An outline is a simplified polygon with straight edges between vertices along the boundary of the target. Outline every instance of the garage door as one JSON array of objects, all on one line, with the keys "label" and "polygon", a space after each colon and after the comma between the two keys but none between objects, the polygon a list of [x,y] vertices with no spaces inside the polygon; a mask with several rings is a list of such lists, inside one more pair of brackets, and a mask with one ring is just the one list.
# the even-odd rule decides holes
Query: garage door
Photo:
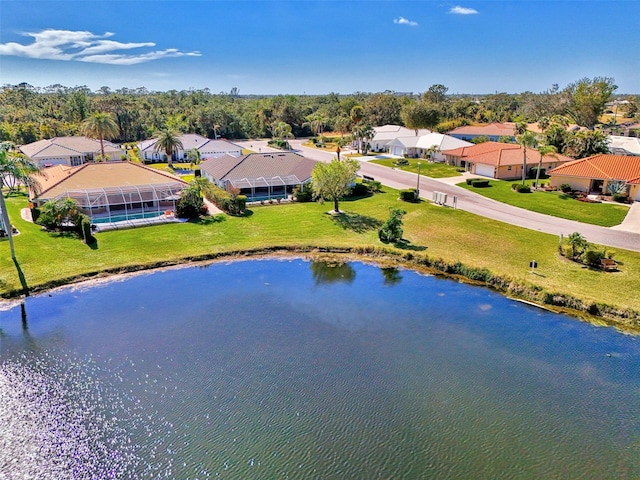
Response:
[{"label": "garage door", "polygon": [[399,146],[392,146],[390,152],[392,155],[403,156],[403,148]]},{"label": "garage door", "polygon": [[495,169],[492,165],[482,164],[476,164],[475,174],[485,176],[492,178],[494,178],[495,174]]}]

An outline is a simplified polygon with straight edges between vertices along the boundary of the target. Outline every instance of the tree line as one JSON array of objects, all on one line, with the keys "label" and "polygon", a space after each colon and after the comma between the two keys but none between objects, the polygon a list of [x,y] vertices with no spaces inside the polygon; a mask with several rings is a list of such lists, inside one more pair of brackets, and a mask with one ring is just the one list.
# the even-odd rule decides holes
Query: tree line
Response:
[{"label": "tree line", "polygon": [[[87,86],[67,87],[58,84],[39,89],[28,84],[6,85],[0,88],[0,141],[24,144],[47,138],[81,134],[83,121],[98,112],[110,113],[118,128],[114,141],[120,143],[135,142],[152,137],[155,132],[166,130],[195,133],[211,138],[243,139],[260,137],[317,136],[326,131],[354,134],[356,139],[365,137],[373,126],[399,124],[412,128],[428,128],[443,132],[465,124],[495,122],[539,122],[543,125],[558,127],[574,123],[592,130],[598,126],[607,102],[613,99],[616,86],[610,77],[583,78],[561,89],[556,85],[544,92],[515,94],[499,93],[481,96],[465,95],[450,95],[445,85],[433,85],[421,94],[400,94],[393,92],[311,95],[241,96],[235,87],[230,93],[212,93],[208,89],[155,92],[144,88],[111,90],[108,86],[92,92]],[[637,113],[638,97],[630,96],[624,108],[632,118]],[[568,138],[556,138],[560,152]],[[549,136],[564,136],[557,127]]]}]

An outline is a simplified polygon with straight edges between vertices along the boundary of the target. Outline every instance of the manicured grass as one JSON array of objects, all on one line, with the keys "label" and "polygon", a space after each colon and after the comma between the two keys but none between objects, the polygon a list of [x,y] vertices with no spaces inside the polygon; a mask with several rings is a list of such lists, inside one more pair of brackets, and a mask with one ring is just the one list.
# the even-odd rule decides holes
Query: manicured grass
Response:
[{"label": "manicured grass", "polygon": [[[608,273],[592,270],[558,256],[557,251],[558,237],[517,227],[473,215],[467,212],[434,206],[426,202],[415,204],[398,201],[398,191],[385,187],[384,193],[362,199],[341,202],[340,206],[346,213],[338,218],[327,214],[332,204],[298,203],[255,207],[244,217],[217,216],[200,221],[97,233],[97,245],[89,247],[74,237],[42,232],[38,226],[21,219],[19,210],[26,206],[26,197],[11,197],[6,200],[11,220],[21,233],[14,240],[18,262],[25,284],[33,287],[52,281],[112,268],[170,262],[193,256],[273,246],[326,246],[339,247],[382,246],[377,237],[377,229],[388,216],[390,207],[400,207],[407,211],[404,221],[404,236],[409,242],[400,248],[389,246],[397,251],[461,262],[472,267],[485,267],[494,273],[536,285],[548,291],[566,293],[590,302],[597,301],[640,311],[640,296],[635,294],[640,280],[640,253],[619,250],[614,258],[621,263],[620,272]],[[0,294],[20,288],[21,282],[16,267],[10,257],[8,241],[0,241]],[[539,264],[536,274],[530,274],[529,262],[535,259]]]},{"label": "manicured grass", "polygon": [[418,173],[418,162],[420,162],[420,174],[432,178],[446,178],[450,177],[461,176],[462,174],[457,171],[457,167],[438,162],[432,162],[422,159],[407,159],[409,163],[408,165],[398,166],[395,165],[396,159],[380,159],[376,160],[371,160],[372,163],[415,173]]},{"label": "manicured grass", "polygon": [[[458,186],[495,200],[532,211],[566,219],[607,227],[615,226],[622,222],[628,211],[628,206],[606,203],[587,203],[576,200],[561,192],[548,192],[538,191],[530,193],[518,193],[511,190],[512,183],[522,183],[519,181],[515,182],[503,181],[490,181],[490,186],[486,188],[476,188],[461,182]],[[526,181],[530,186],[533,181]]]}]

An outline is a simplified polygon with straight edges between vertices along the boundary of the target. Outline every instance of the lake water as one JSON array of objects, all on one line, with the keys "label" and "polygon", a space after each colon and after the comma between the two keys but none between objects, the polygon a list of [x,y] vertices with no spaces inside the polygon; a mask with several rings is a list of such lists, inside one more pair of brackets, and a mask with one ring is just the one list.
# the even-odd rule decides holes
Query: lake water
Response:
[{"label": "lake water", "polygon": [[66,289],[27,299],[25,307],[0,311],[0,479],[78,479],[139,478],[209,479],[631,479],[640,477],[640,339],[515,302],[488,290],[406,271],[356,263],[334,266],[295,259],[271,259],[185,268],[139,275],[86,288]]}]

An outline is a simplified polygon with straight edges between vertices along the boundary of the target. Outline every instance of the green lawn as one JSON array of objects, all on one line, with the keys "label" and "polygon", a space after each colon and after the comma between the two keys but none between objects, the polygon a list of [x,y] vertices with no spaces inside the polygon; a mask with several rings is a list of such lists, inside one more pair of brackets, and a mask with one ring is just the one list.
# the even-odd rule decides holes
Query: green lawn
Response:
[{"label": "green lawn", "polygon": [[[640,311],[640,296],[634,294],[640,281],[640,253],[618,251],[615,258],[621,263],[620,272],[606,273],[589,269],[558,256],[557,251],[558,237],[508,225],[462,211],[434,206],[426,202],[415,204],[399,202],[397,191],[385,187],[385,192],[368,198],[341,202],[341,207],[346,213],[338,218],[327,214],[331,204],[299,203],[255,207],[244,217],[219,216],[196,222],[163,225],[126,230],[97,233],[97,245],[89,247],[74,237],[42,232],[40,227],[22,220],[18,211],[27,205],[25,197],[11,197],[6,200],[12,223],[21,231],[14,240],[22,281],[10,256],[8,241],[0,241],[0,294],[20,288],[21,282],[33,287],[49,282],[107,269],[178,261],[200,255],[277,246],[325,246],[351,248],[382,245],[377,238],[377,229],[388,216],[390,207],[401,207],[407,211],[404,221],[404,236],[409,242],[401,248],[389,246],[397,252],[461,262],[470,266],[488,269],[494,273],[539,286],[547,291],[570,294],[589,302],[597,301]],[[534,258],[539,264],[536,274],[531,274],[528,265]]]},{"label": "green lawn", "polygon": [[432,162],[422,159],[407,159],[409,163],[408,165],[400,166],[395,166],[396,159],[379,159],[370,161],[373,163],[406,171],[416,173],[418,172],[418,162],[420,162],[420,174],[432,178],[446,178],[450,177],[461,176],[462,174],[457,171],[457,167],[438,162]]},{"label": "green lawn", "polygon": [[[529,193],[518,193],[511,190],[512,181],[490,181],[490,186],[486,188],[478,188],[462,183],[457,185],[466,189],[495,200],[532,211],[566,219],[607,227],[615,226],[622,222],[628,211],[628,206],[618,204],[602,203],[587,203],[576,200],[561,192],[546,192],[540,191]],[[525,182],[531,186],[532,181]]]}]

